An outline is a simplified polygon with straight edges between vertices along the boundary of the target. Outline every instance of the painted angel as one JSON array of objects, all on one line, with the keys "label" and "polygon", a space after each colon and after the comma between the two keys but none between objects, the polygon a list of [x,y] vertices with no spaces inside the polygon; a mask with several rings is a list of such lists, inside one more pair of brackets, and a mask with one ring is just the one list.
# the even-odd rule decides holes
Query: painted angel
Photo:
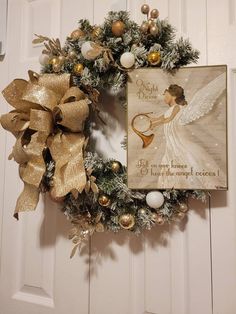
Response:
[{"label": "painted angel", "polygon": [[175,84],[171,85],[164,92],[164,101],[169,107],[167,111],[162,115],[156,118],[151,118],[150,127],[149,131],[157,127],[163,125],[166,145],[164,154],[160,165],[186,165],[194,171],[198,170],[198,175],[192,175],[187,178],[182,175],[174,178],[170,175],[166,175],[167,168],[162,168],[158,181],[158,188],[166,188],[181,187],[192,186],[195,188],[206,189],[224,188],[226,185],[224,172],[219,173],[219,166],[212,156],[207,150],[190,139],[189,133],[185,126],[210,113],[218,99],[225,90],[225,73],[223,73],[195,93],[190,103],[187,103],[184,93],[184,89],[180,86]]}]

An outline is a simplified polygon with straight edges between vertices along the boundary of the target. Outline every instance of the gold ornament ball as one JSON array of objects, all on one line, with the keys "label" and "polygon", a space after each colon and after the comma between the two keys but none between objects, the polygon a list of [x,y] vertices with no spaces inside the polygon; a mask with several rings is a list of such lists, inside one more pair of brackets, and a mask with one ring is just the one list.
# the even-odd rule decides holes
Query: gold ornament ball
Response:
[{"label": "gold ornament ball", "polygon": [[149,5],[145,4],[144,3],[141,7],[141,12],[144,14],[148,14],[150,9]]},{"label": "gold ornament ball", "polygon": [[106,195],[101,195],[100,197],[99,195],[98,202],[101,206],[105,207],[109,206],[111,202],[110,198]]},{"label": "gold ornament ball", "polygon": [[83,73],[84,66],[80,63],[76,64],[75,64],[73,68],[73,70],[74,74],[79,75],[81,75],[82,71]]},{"label": "gold ornament ball", "polygon": [[184,213],[186,213],[188,211],[188,207],[186,203],[181,203],[179,206],[179,210]]},{"label": "gold ornament ball", "polygon": [[159,225],[163,225],[164,223],[164,218],[162,216],[158,215],[157,214],[156,223]]},{"label": "gold ornament ball", "polygon": [[157,213],[152,213],[151,215],[151,219],[156,222],[157,217],[158,217]]},{"label": "gold ornament ball", "polygon": [[147,211],[146,210],[145,208],[140,208],[138,211],[140,215],[145,215]]},{"label": "gold ornament ball", "polygon": [[76,58],[77,55],[75,51],[73,50],[71,50],[70,52],[69,50],[68,57],[72,59]]},{"label": "gold ornament ball", "polygon": [[53,67],[53,71],[56,72],[60,72],[61,70],[61,64],[59,63],[57,64],[55,64],[51,67]]},{"label": "gold ornament ball", "polygon": [[124,33],[125,29],[125,24],[121,21],[116,21],[112,23],[112,31],[113,35],[115,35],[117,37],[121,36]]},{"label": "gold ornament ball", "polygon": [[158,35],[159,31],[158,27],[155,25],[156,26],[151,26],[150,29],[150,33],[151,35],[156,36]]},{"label": "gold ornament ball", "polygon": [[54,66],[55,65],[61,64],[60,63],[59,58],[55,56],[51,58],[49,62],[50,64]]},{"label": "gold ornament ball", "polygon": [[149,28],[149,26],[148,22],[143,22],[140,27],[140,29],[143,33],[147,33]]},{"label": "gold ornament ball", "polygon": [[155,221],[156,224],[160,225],[164,224],[164,220],[162,216],[161,216],[156,213],[152,213],[151,219],[154,221]]},{"label": "gold ornament ball", "polygon": [[124,229],[130,229],[134,226],[135,222],[135,219],[133,215],[131,214],[124,214],[119,217],[119,222],[120,226]]},{"label": "gold ornament ball", "polygon": [[178,212],[177,214],[177,218],[181,220],[185,217],[185,213],[183,212]]},{"label": "gold ornament ball", "polygon": [[111,165],[111,170],[115,173],[119,172],[121,167],[120,163],[117,161],[113,161]]},{"label": "gold ornament ball", "polygon": [[103,224],[101,222],[97,223],[97,224],[95,228],[96,232],[101,232],[99,233],[104,232],[105,229]]},{"label": "gold ornament ball", "polygon": [[150,52],[147,57],[148,62],[152,65],[158,65],[160,63],[161,59],[161,57],[160,52],[156,51],[152,51],[154,52]]},{"label": "gold ornament ball", "polygon": [[61,55],[58,57],[59,62],[62,64],[64,63],[66,59],[65,56]]},{"label": "gold ornament ball", "polygon": [[159,14],[159,11],[157,9],[153,9],[150,13],[151,18],[155,18],[154,19],[158,18]]},{"label": "gold ornament ball", "polygon": [[72,39],[73,40],[77,40],[82,37],[84,36],[84,32],[80,29],[77,29],[73,31],[70,36]]},{"label": "gold ornament ball", "polygon": [[92,32],[92,36],[96,38],[99,37],[102,31],[103,30],[99,27],[94,27],[93,31]]}]

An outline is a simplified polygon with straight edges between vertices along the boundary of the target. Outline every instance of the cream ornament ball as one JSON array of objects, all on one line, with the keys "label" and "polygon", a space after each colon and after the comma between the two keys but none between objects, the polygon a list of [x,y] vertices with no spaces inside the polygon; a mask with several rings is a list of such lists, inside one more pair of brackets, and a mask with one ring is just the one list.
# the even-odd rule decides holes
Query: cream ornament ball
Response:
[{"label": "cream ornament ball", "polygon": [[48,63],[49,65],[49,56],[47,54],[43,54],[43,52],[39,57],[39,63],[43,66],[47,65]]},{"label": "cream ornament ball", "polygon": [[159,208],[163,205],[164,201],[164,197],[162,193],[158,191],[153,191],[149,192],[146,196],[146,202],[148,206],[155,209]]},{"label": "cream ornament ball", "polygon": [[81,52],[84,58],[88,60],[93,60],[98,57],[101,53],[103,48],[94,42],[90,41],[87,41],[83,43],[81,47]]},{"label": "cream ornament ball", "polygon": [[130,68],[134,65],[135,61],[135,57],[133,53],[129,52],[126,52],[122,54],[120,58],[120,62],[122,66],[126,68]]}]

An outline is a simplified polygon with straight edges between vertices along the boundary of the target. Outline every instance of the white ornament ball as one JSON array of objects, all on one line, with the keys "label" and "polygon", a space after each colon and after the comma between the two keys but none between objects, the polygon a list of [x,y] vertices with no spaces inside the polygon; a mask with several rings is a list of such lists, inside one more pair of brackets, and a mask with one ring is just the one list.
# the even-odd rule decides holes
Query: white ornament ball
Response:
[{"label": "white ornament ball", "polygon": [[102,50],[101,46],[91,41],[87,41],[83,43],[81,47],[81,52],[84,58],[88,60],[93,60],[99,56],[101,54]]},{"label": "white ornament ball", "polygon": [[126,68],[130,68],[134,65],[135,61],[135,57],[133,53],[129,52],[126,52],[122,54],[120,60],[121,65]]},{"label": "white ornament ball", "polygon": [[146,196],[146,202],[148,206],[155,209],[159,208],[163,205],[164,201],[164,197],[162,193],[158,191],[153,191],[149,192]]},{"label": "white ornament ball", "polygon": [[46,54],[41,54],[39,57],[39,63],[43,66],[47,65],[49,62],[49,56]]}]

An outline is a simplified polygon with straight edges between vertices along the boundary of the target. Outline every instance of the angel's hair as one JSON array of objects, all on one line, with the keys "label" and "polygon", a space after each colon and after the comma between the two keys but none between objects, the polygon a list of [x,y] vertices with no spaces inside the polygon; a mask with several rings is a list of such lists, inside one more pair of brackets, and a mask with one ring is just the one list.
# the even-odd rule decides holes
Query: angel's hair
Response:
[{"label": "angel's hair", "polygon": [[183,106],[188,104],[185,98],[184,91],[184,90],[181,86],[174,84],[170,85],[166,91],[167,91],[172,95],[170,96],[174,96],[176,97],[175,102],[178,104]]}]

